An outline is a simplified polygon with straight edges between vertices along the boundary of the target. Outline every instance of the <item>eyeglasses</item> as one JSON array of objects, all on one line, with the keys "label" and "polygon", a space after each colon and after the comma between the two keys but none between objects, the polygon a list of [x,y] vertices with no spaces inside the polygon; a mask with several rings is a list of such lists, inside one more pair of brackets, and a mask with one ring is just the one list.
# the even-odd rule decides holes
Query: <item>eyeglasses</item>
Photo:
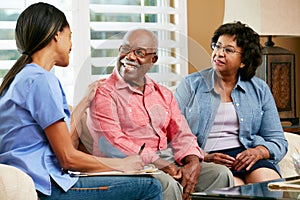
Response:
[{"label": "eyeglasses", "polygon": [[131,49],[129,46],[125,46],[121,45],[119,48],[119,52],[123,53],[124,54],[130,54],[128,53],[133,52],[135,56],[140,57],[138,58],[143,58],[147,56],[147,55],[156,54],[156,52],[148,53],[147,53],[146,49],[142,48]]},{"label": "eyeglasses", "polygon": [[211,45],[212,50],[223,50],[223,52],[227,54],[231,54],[231,55],[235,53],[240,53],[241,55],[241,52],[236,50],[235,49],[235,48],[231,46],[229,46],[221,47],[223,46],[219,43],[214,43],[214,41]]}]

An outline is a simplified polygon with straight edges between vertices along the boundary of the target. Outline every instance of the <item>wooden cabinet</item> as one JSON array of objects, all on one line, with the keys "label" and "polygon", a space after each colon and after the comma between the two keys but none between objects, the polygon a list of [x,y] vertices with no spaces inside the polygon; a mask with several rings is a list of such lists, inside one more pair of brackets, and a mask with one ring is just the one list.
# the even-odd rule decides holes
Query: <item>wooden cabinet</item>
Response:
[{"label": "wooden cabinet", "polygon": [[256,76],[257,76],[266,81],[269,86],[274,97],[281,121],[289,121],[293,125],[298,125],[300,120],[296,116],[295,86],[295,54],[287,50],[280,47],[274,46],[267,46],[263,48],[263,62],[261,66],[257,69]]},{"label": "wooden cabinet", "polygon": [[300,136],[300,126],[299,125],[296,125],[292,126],[283,126],[283,130],[286,132],[291,132],[292,133],[299,134]]}]

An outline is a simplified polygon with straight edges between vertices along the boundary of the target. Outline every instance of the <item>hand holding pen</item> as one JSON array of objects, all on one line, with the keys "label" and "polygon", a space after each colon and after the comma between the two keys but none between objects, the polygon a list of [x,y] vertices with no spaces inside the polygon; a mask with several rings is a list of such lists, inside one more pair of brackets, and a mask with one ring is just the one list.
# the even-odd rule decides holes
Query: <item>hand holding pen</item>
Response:
[{"label": "hand holding pen", "polygon": [[[144,163],[143,163],[141,158],[140,156],[145,147],[145,142],[140,148],[139,153],[138,151],[138,156],[136,155],[129,156],[125,158],[124,159],[125,162],[129,161],[131,166],[131,169],[136,169],[134,170],[128,170],[130,169],[122,170],[120,171],[138,171],[144,169]],[[128,167],[128,164],[124,165],[127,167]]]}]

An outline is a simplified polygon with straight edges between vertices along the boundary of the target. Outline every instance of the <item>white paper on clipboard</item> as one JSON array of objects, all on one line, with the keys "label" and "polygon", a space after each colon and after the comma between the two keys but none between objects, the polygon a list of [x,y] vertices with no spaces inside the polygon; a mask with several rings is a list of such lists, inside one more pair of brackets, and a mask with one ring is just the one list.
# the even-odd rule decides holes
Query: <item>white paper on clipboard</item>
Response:
[{"label": "white paper on clipboard", "polygon": [[119,176],[124,176],[129,175],[127,176],[138,175],[150,175],[163,173],[157,168],[153,167],[148,167],[146,166],[143,170],[137,171],[126,172],[118,171],[114,171],[96,172],[80,172],[68,170],[66,172],[71,176]]}]

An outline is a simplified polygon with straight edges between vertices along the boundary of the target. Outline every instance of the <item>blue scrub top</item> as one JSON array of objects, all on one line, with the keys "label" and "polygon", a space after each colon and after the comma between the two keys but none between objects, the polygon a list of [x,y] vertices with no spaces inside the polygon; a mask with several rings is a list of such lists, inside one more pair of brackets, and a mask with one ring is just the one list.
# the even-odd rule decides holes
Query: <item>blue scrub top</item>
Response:
[{"label": "blue scrub top", "polygon": [[70,176],[61,174],[61,168],[56,157],[50,147],[50,145],[45,134],[44,129],[58,120],[64,119],[69,127],[70,123],[70,113],[64,92],[58,78],[52,73],[35,64],[31,63],[26,65],[16,76],[10,86],[0,97],[0,163],[11,165],[16,167],[22,170],[31,176],[35,184],[37,190],[47,195],[51,195],[51,184],[50,177],[66,191],[76,183],[78,179]]}]

